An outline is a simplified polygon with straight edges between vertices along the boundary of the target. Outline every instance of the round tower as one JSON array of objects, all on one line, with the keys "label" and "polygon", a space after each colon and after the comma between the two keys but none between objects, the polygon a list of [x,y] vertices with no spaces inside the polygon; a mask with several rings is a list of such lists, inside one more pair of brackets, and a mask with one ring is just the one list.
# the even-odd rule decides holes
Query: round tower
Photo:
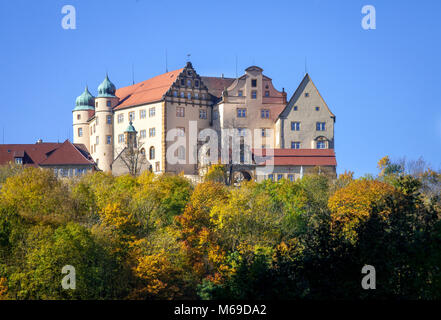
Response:
[{"label": "round tower", "polygon": [[109,79],[107,73],[104,81],[98,86],[98,95],[95,99],[95,116],[94,123],[96,127],[96,133],[93,138],[94,140],[90,143],[95,145],[94,159],[98,164],[99,168],[104,171],[111,171],[111,165],[113,161],[113,146],[114,142],[113,131],[113,108],[117,105],[119,98],[115,96],[116,89],[114,84]]},{"label": "round tower", "polygon": [[88,120],[94,113],[94,102],[95,98],[91,94],[86,85],[85,91],[81,95],[77,97],[75,107],[72,112],[73,114],[73,142],[75,143],[84,144],[89,152],[91,152],[90,147],[90,136]]}]

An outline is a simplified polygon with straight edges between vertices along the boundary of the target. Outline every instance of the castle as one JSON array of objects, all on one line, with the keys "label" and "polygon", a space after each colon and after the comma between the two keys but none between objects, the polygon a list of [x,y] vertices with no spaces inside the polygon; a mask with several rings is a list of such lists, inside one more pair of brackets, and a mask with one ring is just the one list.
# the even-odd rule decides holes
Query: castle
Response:
[{"label": "castle", "polygon": [[[316,167],[335,174],[336,164],[334,149],[334,131],[335,117],[307,73],[288,102],[284,88],[281,92],[274,87],[270,78],[263,74],[263,70],[255,65],[247,68],[244,75],[237,78],[213,77],[200,76],[189,61],[184,68],[162,74],[139,83],[117,89],[107,75],[98,88],[98,94],[95,98],[87,88],[76,100],[76,105],[73,111],[73,143],[84,144],[101,170],[118,174],[126,173],[127,169],[120,161],[122,153],[129,147],[138,147],[145,160],[144,170],[149,169],[156,173],[166,172],[183,173],[191,178],[200,175],[203,166],[199,160],[193,162],[189,161],[201,147],[200,141],[186,142],[174,152],[180,161],[168,161],[166,152],[175,143],[166,135],[174,128],[176,138],[185,137],[195,130],[197,134],[208,128],[218,133],[218,145],[228,129],[234,129],[241,138],[240,160],[235,169],[247,179],[261,180],[268,178],[275,180],[286,178],[293,180]],[[245,130],[258,139],[259,145],[248,146],[252,156],[251,161],[244,163],[243,149]],[[267,165],[269,157],[272,165],[272,172],[259,173],[259,167]]]}]

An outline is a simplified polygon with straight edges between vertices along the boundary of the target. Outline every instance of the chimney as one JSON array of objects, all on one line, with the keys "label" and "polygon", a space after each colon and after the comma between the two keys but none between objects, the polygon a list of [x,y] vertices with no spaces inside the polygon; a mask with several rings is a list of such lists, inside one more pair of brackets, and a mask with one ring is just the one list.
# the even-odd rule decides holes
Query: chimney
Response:
[{"label": "chimney", "polygon": [[224,78],[224,74],[222,72],[221,78],[223,79]]},{"label": "chimney", "polygon": [[36,144],[40,144],[44,141],[42,139],[38,139],[36,143]]}]

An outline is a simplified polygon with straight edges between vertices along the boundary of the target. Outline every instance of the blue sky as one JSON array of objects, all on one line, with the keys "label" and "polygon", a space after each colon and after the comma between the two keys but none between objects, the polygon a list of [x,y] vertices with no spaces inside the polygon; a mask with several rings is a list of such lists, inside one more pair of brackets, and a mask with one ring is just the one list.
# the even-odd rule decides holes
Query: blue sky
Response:
[{"label": "blue sky", "polygon": [[[299,1],[224,1],[150,1],[146,0],[42,1],[5,0],[0,2],[0,59],[1,63],[0,90],[1,95],[0,142],[11,143],[32,143],[41,138],[45,141],[61,141],[72,136],[72,110],[75,100],[87,83],[93,95],[108,70],[110,79],[119,87],[131,84],[133,63],[135,71],[135,81],[142,81],[165,71],[165,52],[167,48],[169,70],[184,67],[188,53],[194,66],[200,75],[235,77],[235,58],[237,54],[239,75],[247,67],[254,64],[263,68],[279,90],[284,87],[290,97],[304,76],[306,56],[308,72],[337,119],[335,133],[338,172],[353,170],[357,176],[377,172],[376,163],[382,157],[416,159],[421,156],[436,169],[441,168],[441,101],[439,97],[441,66],[441,1],[375,1],[371,0]],[[77,30],[65,30],[61,27],[62,7],[68,3],[76,7]],[[368,3],[376,8],[376,30],[363,30],[361,26],[361,8]]]}]

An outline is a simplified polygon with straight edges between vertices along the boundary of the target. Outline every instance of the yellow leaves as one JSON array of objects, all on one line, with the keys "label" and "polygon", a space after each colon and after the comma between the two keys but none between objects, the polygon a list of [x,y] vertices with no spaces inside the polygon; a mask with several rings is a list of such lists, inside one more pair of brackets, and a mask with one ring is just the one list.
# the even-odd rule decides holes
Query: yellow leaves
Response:
[{"label": "yellow leaves", "polygon": [[379,160],[377,164],[377,166],[380,170],[380,176],[383,176],[386,168],[391,164],[389,156],[385,156]]},{"label": "yellow leaves", "polygon": [[3,277],[1,278],[0,279],[0,300],[7,300],[9,299],[8,294],[8,290],[7,279]]},{"label": "yellow leaves", "polygon": [[[328,204],[331,214],[331,227],[334,233],[344,237],[352,243],[356,243],[357,237],[356,228],[371,216],[373,207],[383,200],[387,196],[392,194],[396,190],[391,185],[378,181],[360,180],[356,180],[346,187],[336,191],[333,196],[329,199]],[[389,213],[386,209],[379,213],[379,216],[385,219]]]},{"label": "yellow leaves", "polygon": [[207,172],[204,177],[204,181],[210,181],[215,182],[224,183],[226,179],[226,169],[225,165],[219,164],[215,164],[210,166]]},{"label": "yellow leaves", "polygon": [[116,229],[121,230],[139,226],[139,224],[134,217],[133,214],[122,210],[121,204],[117,203],[109,203],[101,212],[101,214],[103,223]]},{"label": "yellow leaves", "polygon": [[142,287],[137,290],[137,295],[140,296],[144,295],[151,296],[163,297],[171,299],[178,293],[179,289],[173,285],[174,275],[178,272],[177,267],[172,264],[167,255],[164,249],[162,249],[155,253],[138,257],[133,271],[135,276],[142,281]]}]

